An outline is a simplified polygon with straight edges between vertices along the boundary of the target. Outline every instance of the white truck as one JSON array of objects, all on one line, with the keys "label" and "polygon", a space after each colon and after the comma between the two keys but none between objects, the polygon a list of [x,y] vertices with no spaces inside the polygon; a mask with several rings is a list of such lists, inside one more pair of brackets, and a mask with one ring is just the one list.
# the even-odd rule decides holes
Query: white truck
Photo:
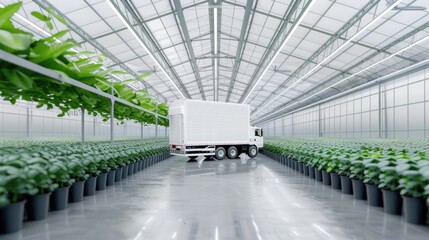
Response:
[{"label": "white truck", "polygon": [[250,126],[250,114],[249,105],[229,103],[184,99],[186,100],[178,100],[170,103],[169,112],[170,131],[169,135],[170,145],[170,154],[175,155],[186,156],[193,159],[199,156],[214,157],[220,161],[226,157],[232,159],[236,158],[242,153],[246,153],[252,158],[258,155],[259,150],[263,148],[263,132],[261,128],[253,127]]}]

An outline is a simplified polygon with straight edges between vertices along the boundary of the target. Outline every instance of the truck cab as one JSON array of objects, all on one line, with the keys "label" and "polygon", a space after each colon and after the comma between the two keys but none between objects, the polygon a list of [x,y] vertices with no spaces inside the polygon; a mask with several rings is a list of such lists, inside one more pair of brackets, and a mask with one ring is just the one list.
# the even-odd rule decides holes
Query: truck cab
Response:
[{"label": "truck cab", "polygon": [[263,132],[262,128],[255,127],[251,127],[250,130],[249,137],[250,135],[250,144],[252,144],[252,143],[257,146],[258,149],[262,149],[263,147]]}]

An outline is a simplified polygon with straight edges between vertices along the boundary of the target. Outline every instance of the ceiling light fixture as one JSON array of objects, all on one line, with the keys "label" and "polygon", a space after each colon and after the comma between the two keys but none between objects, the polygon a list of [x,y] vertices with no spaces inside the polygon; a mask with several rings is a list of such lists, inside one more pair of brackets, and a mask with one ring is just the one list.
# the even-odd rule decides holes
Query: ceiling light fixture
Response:
[{"label": "ceiling light fixture", "polygon": [[114,5],[111,1],[112,0],[106,0],[106,1],[111,8],[115,13],[116,15],[122,22],[132,34],[134,37],[148,54],[166,76],[169,81],[173,84],[176,89],[180,93],[183,98],[185,98],[184,94],[183,93],[161,65],[157,59],[156,59],[152,53],[146,46],[142,41],[133,27],[127,22],[123,16]]},{"label": "ceiling light fixture", "polygon": [[384,11],[361,29],[333,52],[324,59],[313,68],[284,90],[279,94],[270,100],[263,106],[256,111],[253,115],[261,111],[262,110],[272,102],[276,100],[289,90],[302,81],[306,78],[324,63],[344,48],[347,44],[351,42],[355,39],[362,33],[365,31],[388,13],[402,1],[403,0],[397,0],[396,2],[391,5]]},{"label": "ceiling light fixture", "polygon": [[214,44],[213,42],[214,50],[214,58],[215,56],[214,63],[214,70],[215,96],[213,96],[214,100],[217,101],[217,90],[218,86],[217,75],[217,58],[216,58],[218,51],[218,23],[218,10],[216,5],[213,9],[213,18],[214,16],[213,27],[214,31],[213,34],[213,38]]}]

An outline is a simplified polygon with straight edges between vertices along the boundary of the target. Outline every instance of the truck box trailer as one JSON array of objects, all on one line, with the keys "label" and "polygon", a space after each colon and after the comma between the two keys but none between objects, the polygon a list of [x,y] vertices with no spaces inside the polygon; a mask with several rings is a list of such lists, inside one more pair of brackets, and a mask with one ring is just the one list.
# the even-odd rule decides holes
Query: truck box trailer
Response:
[{"label": "truck box trailer", "polygon": [[186,100],[177,100],[170,103],[169,111],[170,131],[170,153],[176,155],[187,156],[191,158],[195,158],[199,156],[214,157],[220,160],[226,157],[233,159],[237,157],[241,153],[246,153],[251,157],[255,157],[263,146],[263,132],[261,128],[253,127],[250,126],[250,112],[249,105],[241,104],[192,100],[184,99]]}]

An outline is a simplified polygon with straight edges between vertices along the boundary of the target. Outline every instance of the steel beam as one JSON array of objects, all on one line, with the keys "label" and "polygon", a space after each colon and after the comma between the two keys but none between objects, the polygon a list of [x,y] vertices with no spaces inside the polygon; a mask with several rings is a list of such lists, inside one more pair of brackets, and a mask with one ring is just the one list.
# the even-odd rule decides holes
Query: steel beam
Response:
[{"label": "steel beam", "polygon": [[[240,34],[236,51],[235,58],[231,75],[226,102],[230,102],[229,101],[231,94],[231,92],[234,87],[235,82],[238,71],[244,51],[245,45],[245,39],[248,35],[251,27],[251,23],[250,18],[252,10],[253,2],[253,0],[247,0]],[[255,8],[256,8],[257,3],[256,1]],[[252,17],[252,22],[253,20],[253,15]]]},{"label": "steel beam", "polygon": [[85,109],[83,108],[81,108],[81,143],[83,144],[85,141]]},{"label": "steel beam", "polygon": [[[333,34],[321,29],[301,23],[299,26],[303,28],[321,33],[330,37],[334,36],[334,34]],[[256,13],[278,20],[283,21],[285,20],[281,17],[265,12],[255,9],[255,13]],[[370,46],[361,42],[357,41],[351,41],[351,43],[368,48],[373,50],[380,51],[380,50],[372,46]],[[233,2],[226,0],[224,0],[224,2],[233,6],[245,8],[245,5],[239,3]],[[398,56],[398,57],[415,63],[418,61],[402,56]],[[346,38],[340,37],[338,38],[347,41],[348,39]],[[392,54],[389,52],[384,52],[390,54]],[[293,21],[289,22],[293,24]]]},{"label": "steel beam", "polygon": [[[323,58],[327,56],[336,49],[334,44],[339,44],[339,36],[342,36],[348,33],[349,30],[357,23],[359,23],[366,14],[373,9],[377,7],[380,0],[370,1],[359,11],[345,24],[332,36],[307,59],[303,64],[292,73],[290,77],[285,80],[279,87],[284,88],[287,84],[292,82],[291,79],[295,78],[299,79],[298,74],[303,72],[306,73],[310,71],[314,66],[310,63],[316,62],[320,62],[318,58]],[[274,98],[283,92],[283,90],[279,91],[274,91],[264,102],[259,105],[254,108],[256,109],[262,109],[266,105],[270,103]],[[359,27],[354,31],[358,32],[360,29]],[[275,97],[271,98],[271,96],[275,96]]]},{"label": "steel beam", "polygon": [[170,4],[173,10],[175,9],[177,18],[176,21],[179,31],[181,34],[182,39],[184,40],[189,60],[193,70],[193,72],[197,81],[201,96],[202,96],[203,100],[206,100],[204,88],[203,88],[198,66],[196,60],[195,55],[186,22],[182,7],[180,0],[174,0],[174,9],[170,1]]},{"label": "steel beam", "polygon": [[[138,39],[137,40],[144,45],[144,46],[152,56],[154,61],[158,64],[161,69],[171,81],[177,88],[185,98],[191,98],[190,94],[184,86],[174,69],[170,67],[170,64],[167,58],[162,51],[159,51],[160,48],[152,35],[148,29],[142,18],[131,1],[127,0],[107,0],[114,9],[121,19],[122,18],[124,20],[126,25],[130,26],[132,31]],[[137,23],[137,27],[132,27],[136,25]]]},{"label": "steel beam", "polygon": [[[282,46],[285,40],[289,37],[290,33],[297,23],[297,19],[301,18],[302,16],[310,5],[313,0],[303,0],[299,1],[295,1],[289,5],[287,10],[284,16],[284,20],[277,28],[275,36],[271,41],[268,48],[265,52],[257,68],[254,72],[249,84],[246,88],[244,92],[241,96],[239,100],[240,103],[244,102],[253,89],[257,82],[267,69],[276,55]],[[292,25],[288,23],[294,18],[295,23],[291,26]]]},{"label": "steel beam", "polygon": [[[397,45],[403,43],[407,39],[415,35],[420,32],[424,31],[429,28],[429,22],[427,22],[422,25],[414,29],[390,43],[383,47],[380,52],[375,52],[349,67],[343,71],[330,78],[326,81],[314,87],[309,91],[307,91],[308,95],[304,95],[299,98],[293,99],[298,102],[301,98],[305,98],[309,95],[313,94],[321,89],[326,87],[330,85],[334,82],[341,78],[352,75],[343,73],[350,73],[361,65],[368,62],[373,59],[378,55],[388,50]],[[272,111],[276,111],[285,106],[280,106],[271,110]]]}]

